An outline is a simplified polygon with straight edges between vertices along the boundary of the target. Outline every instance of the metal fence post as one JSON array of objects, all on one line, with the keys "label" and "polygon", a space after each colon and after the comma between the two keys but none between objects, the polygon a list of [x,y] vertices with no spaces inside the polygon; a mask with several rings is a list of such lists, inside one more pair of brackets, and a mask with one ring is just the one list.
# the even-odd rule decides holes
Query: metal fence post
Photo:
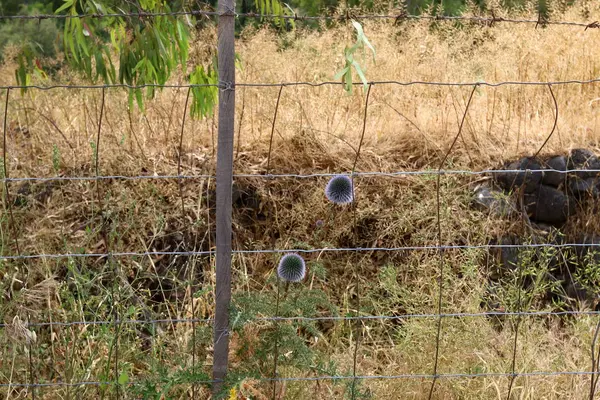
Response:
[{"label": "metal fence post", "polygon": [[214,326],[214,341],[213,376],[213,396],[221,391],[228,366],[229,334],[229,309],[231,294],[232,222],[231,223],[232,203],[233,156],[235,104],[235,51],[234,47],[235,11],[234,0],[219,0],[218,5],[219,14],[218,25],[218,63],[219,87],[218,138],[216,181],[216,300]]}]

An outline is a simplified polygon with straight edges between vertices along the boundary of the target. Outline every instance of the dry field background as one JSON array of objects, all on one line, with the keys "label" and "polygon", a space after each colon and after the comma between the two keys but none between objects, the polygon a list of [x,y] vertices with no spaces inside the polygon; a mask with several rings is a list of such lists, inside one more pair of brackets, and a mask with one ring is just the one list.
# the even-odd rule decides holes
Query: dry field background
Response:
[{"label": "dry field background", "polygon": [[[71,257],[0,261],[0,315],[7,326],[0,330],[0,379],[1,383],[115,381],[114,362],[130,381],[156,381],[160,383],[121,387],[122,398],[135,398],[164,390],[163,398],[187,398],[192,393],[187,379],[195,373],[210,373],[211,325],[206,323],[112,324],[115,314],[124,319],[161,319],[212,318],[215,260],[208,257],[156,256],[148,257]],[[95,148],[101,100],[101,90],[56,89],[47,91],[31,90],[24,97],[13,89],[8,102],[6,160],[10,177],[95,176],[96,153],[100,175],[177,175],[180,137],[183,131],[181,165],[183,174],[214,174],[216,120],[182,122],[186,89],[164,89],[144,112],[127,112],[127,93],[120,89],[107,89],[98,153]],[[214,184],[202,177],[178,181],[162,179],[10,183],[13,224],[5,201],[0,228],[2,255],[208,250],[212,248]],[[368,80],[445,82],[556,81],[600,77],[600,33],[595,29],[499,23],[491,27],[474,24],[364,21],[364,30],[377,51],[376,63],[365,57]],[[358,239],[354,239],[351,211],[330,207],[323,194],[326,178],[237,178],[234,223],[236,249],[429,246],[437,244],[435,176],[357,177]],[[371,91],[365,137],[357,171],[435,170],[456,133],[472,87],[374,85]],[[309,274],[302,287],[292,287],[290,296],[302,297],[303,290],[319,291],[343,315],[352,314],[356,290],[360,290],[362,315],[436,314],[437,308],[439,254],[436,250],[394,252],[325,252],[307,255]],[[347,96],[339,86],[284,87],[275,128],[271,166],[272,173],[326,173],[350,170],[362,129],[365,95],[359,88]],[[445,168],[477,170],[498,167],[505,160],[536,152],[553,127],[555,108],[548,86],[509,86],[477,88],[460,139]],[[235,47],[244,63],[237,82],[329,81],[341,66],[343,47],[353,39],[351,27],[342,25],[318,32],[300,30],[282,37],[265,28],[244,30]],[[437,321],[434,317],[363,321],[357,375],[431,374],[433,366]],[[515,368],[517,372],[589,371],[591,343],[597,317],[581,315],[574,317],[524,317],[520,326]],[[502,373],[511,371],[514,331],[509,317],[500,324],[485,317],[444,318],[442,326],[439,374]],[[518,231],[519,221],[494,218],[470,207],[473,185],[483,177],[450,175],[442,178],[442,242],[451,245],[482,245],[505,232]],[[558,105],[558,126],[542,154],[565,154],[572,148],[583,147],[599,152],[600,84],[552,85]],[[278,88],[242,88],[237,88],[235,173],[264,173]],[[443,312],[481,313],[488,268],[485,249],[446,251]],[[276,253],[235,255],[233,280],[235,296],[273,300]],[[322,364],[335,363],[338,375],[352,374],[354,336],[347,321],[318,325],[318,332],[302,333]],[[515,399],[585,399],[589,392],[589,375],[517,377],[512,391]],[[272,323],[251,321],[232,336],[232,370],[242,375],[250,369],[270,377],[271,367],[253,352],[267,336]],[[509,377],[438,379],[434,399],[487,399],[507,397]],[[360,388],[375,398],[427,399],[429,379],[368,379],[360,382]],[[281,398],[343,398],[348,382],[322,381],[288,382],[279,389]],[[114,386],[37,387],[36,398],[96,398],[114,396]],[[600,3],[585,0],[551,19],[586,21],[600,20]],[[270,398],[270,384],[246,379],[239,390],[254,399]],[[214,30],[203,31],[193,47],[199,59],[217,41]],[[321,370],[282,365],[279,374],[285,377],[325,375]],[[109,321],[105,324],[21,328],[27,322]],[[600,221],[595,212],[569,227],[593,234]],[[31,395],[23,388],[2,386],[0,394],[7,399]],[[3,65],[0,84],[13,84],[13,65]],[[551,304],[532,302],[532,310],[556,311]],[[208,389],[198,384],[195,395],[206,398]],[[77,82],[76,77],[60,75],[58,82]],[[257,308],[256,317],[269,317]]]}]

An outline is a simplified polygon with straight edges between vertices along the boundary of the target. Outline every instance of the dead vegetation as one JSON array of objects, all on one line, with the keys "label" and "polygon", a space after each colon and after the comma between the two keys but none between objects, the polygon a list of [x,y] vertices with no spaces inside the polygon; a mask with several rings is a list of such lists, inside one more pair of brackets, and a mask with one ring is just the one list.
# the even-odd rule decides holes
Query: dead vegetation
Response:
[{"label": "dead vegetation", "polygon": [[[216,120],[185,122],[181,153],[179,147],[185,90],[164,89],[143,113],[127,109],[127,94],[118,89],[108,90],[98,149],[94,147],[99,124],[100,90],[59,89],[9,94],[6,162],[10,178],[95,176],[95,167],[111,179],[10,182],[0,225],[2,255],[69,254],[73,256],[1,260],[0,318],[8,326],[0,331],[0,383],[115,381],[114,356],[131,381],[156,380],[171,398],[185,398],[191,391],[180,371],[191,366],[195,372],[209,372],[212,328],[208,322],[127,323],[131,320],[211,319],[213,310],[214,260],[207,255],[162,254],[168,252],[203,252],[214,249],[214,182],[207,178],[151,179],[176,174],[179,158],[184,176],[214,174]],[[326,178],[284,178],[238,177],[234,184],[234,247],[239,250],[262,249],[437,246],[435,175],[402,175],[357,177],[357,240],[349,209],[330,207],[323,194]],[[450,82],[551,81],[598,78],[600,38],[595,31],[563,26],[539,27],[498,23],[492,27],[470,24],[365,22],[365,30],[377,51],[377,64],[365,59],[370,80]],[[402,171],[435,170],[458,129],[471,87],[374,85],[372,88],[364,145],[357,167],[358,171]],[[330,173],[351,170],[361,130],[365,95],[359,89],[350,97],[337,86],[310,87],[290,86],[282,89],[270,166],[272,174]],[[405,250],[393,252],[321,252],[308,255],[310,288],[322,290],[344,315],[350,311],[355,288],[352,268],[358,265],[364,315],[436,314],[438,255],[436,250]],[[555,107],[546,86],[477,87],[460,139],[445,168],[480,170],[499,166],[506,160],[535,153],[553,127]],[[267,29],[248,29],[236,45],[243,63],[238,82],[329,81],[340,66],[343,45],[351,40],[352,29],[342,25],[318,32],[298,31],[283,39]],[[435,347],[435,318],[406,318],[363,322],[363,340],[358,353],[358,375],[431,374]],[[597,318],[583,315],[571,318],[524,317],[520,327],[516,364],[517,372],[590,370],[590,349]],[[510,373],[514,335],[510,317],[500,326],[484,316],[443,319],[439,373]],[[483,245],[506,232],[519,232],[519,222],[489,216],[471,207],[472,188],[482,176],[445,175],[441,184],[443,245]],[[235,174],[265,174],[270,134],[278,88],[241,88],[237,90]],[[600,151],[599,84],[567,85],[553,85],[559,108],[558,127],[542,154],[564,154],[578,146]],[[443,312],[479,313],[486,288],[486,251],[479,248],[446,251]],[[584,398],[589,391],[589,375],[517,377],[513,391],[518,398]],[[278,255],[261,253],[234,256],[234,283],[236,293],[267,292]],[[505,398],[510,377],[439,379],[435,399]],[[346,372],[352,362],[350,330],[343,322],[325,323],[315,344]],[[360,383],[376,398],[427,398],[429,381],[421,379],[369,379]],[[306,381],[288,383],[279,390],[288,398],[342,398],[344,384]],[[113,390],[102,385],[36,388],[41,398],[96,398]],[[594,2],[584,2],[555,18],[567,20],[600,19],[600,8]],[[249,378],[240,384],[240,396],[268,397],[271,386]],[[244,342],[232,336],[232,366],[254,356],[252,344],[238,353]],[[600,233],[597,212],[576,221],[583,233]],[[0,393],[11,399],[25,394],[23,387],[0,387]],[[3,66],[0,82],[12,84],[12,65]],[[255,338],[267,327],[258,323],[243,328]],[[286,376],[307,375],[306,371],[289,368],[280,372]],[[328,272],[323,280],[314,274],[317,263]],[[63,83],[78,81],[66,73],[56,78]],[[195,386],[199,398],[209,395],[204,387]],[[87,253],[112,255],[84,258]],[[542,311],[556,310],[546,303]],[[54,324],[28,325],[27,321]]]}]

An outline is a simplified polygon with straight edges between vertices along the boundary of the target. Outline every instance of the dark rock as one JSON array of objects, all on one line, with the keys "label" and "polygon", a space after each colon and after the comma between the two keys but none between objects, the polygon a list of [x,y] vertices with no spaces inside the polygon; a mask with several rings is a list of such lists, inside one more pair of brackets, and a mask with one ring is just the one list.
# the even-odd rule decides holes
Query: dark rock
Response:
[{"label": "dark rock", "polygon": [[548,239],[553,239],[558,236],[560,232],[557,228],[549,224],[543,223],[532,223],[531,226],[541,238],[545,241]]},{"label": "dark rock", "polygon": [[598,197],[600,194],[598,187],[598,179],[593,177],[589,178],[582,179],[575,177],[569,177],[568,184],[568,190],[570,194],[578,198],[581,198],[585,196]]},{"label": "dark rock", "polygon": [[505,323],[506,315],[501,313],[507,310],[502,306],[498,292],[499,286],[496,284],[487,283],[480,305],[481,308],[486,311],[491,311],[495,313],[487,316],[492,326],[496,331],[501,332]]},{"label": "dark rock", "polygon": [[493,281],[496,281],[500,279],[508,273],[515,270],[519,263],[519,257],[523,247],[519,247],[522,241],[517,237],[513,235],[505,236],[490,241],[490,254],[492,258],[494,267],[490,272],[489,278]]},{"label": "dark rock", "polygon": [[567,161],[566,157],[562,156],[556,156],[547,160],[545,164],[547,168],[555,171],[550,171],[544,172],[544,175],[542,179],[542,183],[546,185],[556,186],[557,187],[565,181],[566,174],[562,173],[556,171],[567,171]]},{"label": "dark rock", "polygon": [[511,215],[515,212],[516,208],[514,200],[504,192],[496,190],[487,185],[480,185],[475,188],[475,191],[473,201],[474,206],[480,210],[489,212],[493,215],[501,217],[507,217]]},{"label": "dark rock", "polygon": [[589,301],[593,299],[593,297],[591,294],[584,286],[577,282],[571,281],[564,288],[566,296],[570,299],[574,299],[580,302],[585,301]]},{"label": "dark rock", "polygon": [[524,186],[525,193],[530,193],[536,191],[542,180],[544,173],[540,171],[536,172],[525,171],[528,170],[541,170],[542,168],[541,163],[530,157],[524,157],[519,160],[506,165],[505,169],[510,170],[523,170],[523,172],[497,172],[494,176],[499,185],[504,189],[509,191]]},{"label": "dark rock", "polygon": [[17,207],[24,207],[28,202],[28,197],[31,193],[31,186],[28,182],[24,182],[18,189],[17,193],[13,202],[13,205]]},{"label": "dark rock", "polygon": [[[589,150],[585,149],[573,149],[571,153],[567,163],[568,169],[581,169],[600,170],[600,160],[594,153]],[[599,172],[587,171],[577,171],[569,174],[583,179],[597,176]]]},{"label": "dark rock", "polygon": [[600,264],[600,236],[594,234],[592,235],[584,235],[578,239],[575,243],[579,243],[583,245],[579,246],[576,246],[575,251],[577,258],[577,266],[583,266],[588,263]]},{"label": "dark rock", "polygon": [[560,224],[566,222],[568,216],[572,214],[574,210],[574,202],[570,200],[568,196],[561,191],[551,186],[541,185],[536,192],[525,195],[525,203],[527,212],[531,219],[537,222],[544,222],[554,224]]}]

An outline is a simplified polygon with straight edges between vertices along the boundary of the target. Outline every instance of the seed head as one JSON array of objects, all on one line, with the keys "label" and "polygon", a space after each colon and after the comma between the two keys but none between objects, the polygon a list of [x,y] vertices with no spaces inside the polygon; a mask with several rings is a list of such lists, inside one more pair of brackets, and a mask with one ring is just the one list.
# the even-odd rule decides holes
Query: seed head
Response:
[{"label": "seed head", "polygon": [[325,194],[329,200],[336,204],[347,204],[353,202],[353,187],[352,180],[348,176],[344,175],[337,175],[330,179],[325,189]]},{"label": "seed head", "polygon": [[292,282],[298,282],[304,279],[306,273],[306,269],[305,262],[302,257],[295,253],[291,253],[283,256],[280,261],[278,267],[277,272],[280,278],[285,281]]}]

